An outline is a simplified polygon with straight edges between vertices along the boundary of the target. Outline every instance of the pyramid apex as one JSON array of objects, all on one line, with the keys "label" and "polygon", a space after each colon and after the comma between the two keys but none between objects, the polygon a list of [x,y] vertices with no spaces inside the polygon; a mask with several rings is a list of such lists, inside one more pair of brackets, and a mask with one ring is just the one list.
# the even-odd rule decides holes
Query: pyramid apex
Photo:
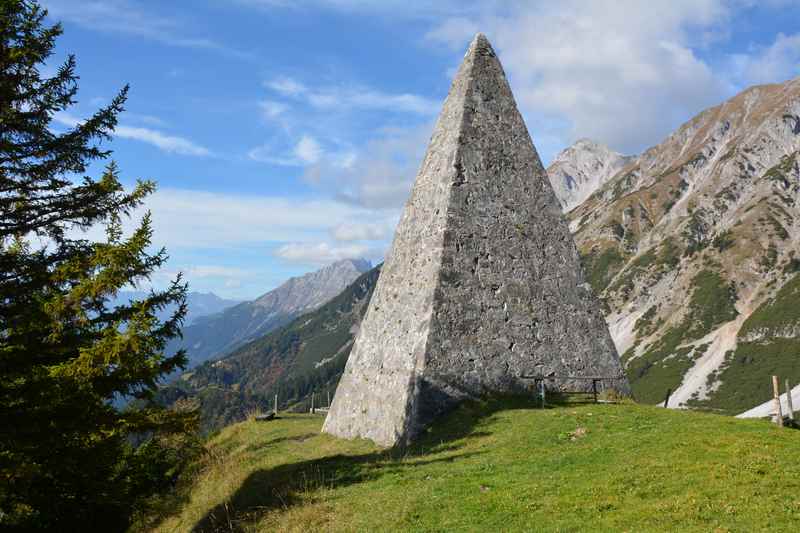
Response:
[{"label": "pyramid apex", "polygon": [[472,40],[465,56],[470,56],[468,55],[479,53],[482,51],[490,51],[492,56],[494,53],[492,47],[488,39],[483,32],[477,32]]}]

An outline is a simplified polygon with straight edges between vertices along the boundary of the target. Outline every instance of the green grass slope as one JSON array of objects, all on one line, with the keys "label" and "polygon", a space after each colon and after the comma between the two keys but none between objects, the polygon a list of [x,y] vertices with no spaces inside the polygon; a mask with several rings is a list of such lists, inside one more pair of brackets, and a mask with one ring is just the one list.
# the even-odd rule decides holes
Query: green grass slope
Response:
[{"label": "green grass slope", "polygon": [[160,502],[164,512],[139,524],[138,529],[161,531],[465,531],[761,531],[794,531],[800,518],[800,433],[758,420],[742,420],[701,413],[666,410],[648,406],[587,404],[536,410],[526,398],[464,405],[439,423],[415,447],[403,453],[383,451],[366,441],[346,441],[320,434],[322,416],[290,415],[272,423],[248,421],[228,427],[208,441],[205,458],[171,499]]},{"label": "green grass slope", "polygon": [[775,296],[763,304],[748,317],[738,334],[738,343],[736,349],[727,353],[725,361],[713,377],[720,381],[719,386],[714,389],[706,400],[688,402],[691,407],[712,409],[722,413],[734,415],[767,401],[773,396],[769,385],[771,375],[777,375],[796,384],[800,378],[800,339],[797,335],[800,330],[800,274],[796,274],[782,286]]}]

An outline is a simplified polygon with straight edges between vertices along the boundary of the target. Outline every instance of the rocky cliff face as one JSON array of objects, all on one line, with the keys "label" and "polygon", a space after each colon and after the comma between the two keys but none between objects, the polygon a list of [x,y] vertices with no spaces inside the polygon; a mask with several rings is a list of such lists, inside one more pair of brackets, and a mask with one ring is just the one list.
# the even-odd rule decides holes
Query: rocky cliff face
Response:
[{"label": "rocky cliff face", "polygon": [[192,366],[213,357],[221,356],[242,345],[288,323],[299,314],[318,308],[341,292],[358,277],[372,267],[365,259],[348,259],[339,261],[309,274],[291,278],[275,289],[250,302],[244,302],[217,314],[200,318],[183,330],[183,339],[174,342],[172,348],[182,347],[186,349]]},{"label": "rocky cliff face", "polygon": [[[800,381],[800,307],[797,303],[800,229],[800,77],[787,83],[752,87],[720,105],[699,114],[658,145],[633,158],[568,215],[589,281],[606,303],[606,318],[638,399],[654,403],[662,401],[668,388],[674,391],[670,404],[710,408],[730,412],[741,411],[767,399],[770,373]],[[557,174],[570,163],[561,162]]]},{"label": "rocky cliff face", "polygon": [[549,178],[554,191],[564,211],[569,211],[581,203],[611,178],[623,167],[633,159],[613,151],[603,145],[587,139],[582,139],[560,153],[547,169]]},{"label": "rocky cliff face", "polygon": [[252,302],[253,306],[261,310],[267,316],[277,314],[294,314],[317,308],[341,292],[360,275],[372,268],[370,262],[364,259],[348,259],[334,263],[314,272],[301,276],[291,278],[277,288],[263,295]]}]

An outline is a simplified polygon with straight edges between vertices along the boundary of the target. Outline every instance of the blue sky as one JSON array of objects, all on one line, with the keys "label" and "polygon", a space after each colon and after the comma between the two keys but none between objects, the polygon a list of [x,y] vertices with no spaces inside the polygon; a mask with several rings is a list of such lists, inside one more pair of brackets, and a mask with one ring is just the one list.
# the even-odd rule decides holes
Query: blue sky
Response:
[{"label": "blue sky", "polygon": [[782,81],[800,75],[800,1],[713,0],[512,2],[324,0],[44,0],[53,20],[61,20],[65,31],[49,69],[70,52],[77,55],[80,84],[79,104],[56,120],[64,128],[102,106],[127,82],[131,85],[130,98],[111,147],[127,184],[139,177],[156,179],[160,190],[147,202],[155,221],[155,244],[168,247],[170,265],[153,280],[158,285],[183,270],[193,289],[238,298],[254,298],[288,278],[341,258],[360,255],[379,262],[388,244],[454,72],[474,32],[485,32],[498,52],[532,136],[545,164],[577,138],[590,137],[624,153],[635,153],[658,142],[691,116],[752,84]]}]

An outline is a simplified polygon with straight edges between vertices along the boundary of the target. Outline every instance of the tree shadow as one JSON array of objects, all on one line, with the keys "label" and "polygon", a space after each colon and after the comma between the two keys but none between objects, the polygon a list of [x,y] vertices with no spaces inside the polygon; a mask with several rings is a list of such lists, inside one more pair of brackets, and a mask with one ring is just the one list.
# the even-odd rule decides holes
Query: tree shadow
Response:
[{"label": "tree shadow", "polygon": [[[464,439],[482,437],[490,434],[476,429],[480,424],[491,420],[498,411],[509,409],[535,409],[535,400],[530,397],[513,397],[465,402],[421,435],[414,444],[401,448],[392,448],[364,454],[348,455],[340,454],[258,470],[249,475],[231,498],[210,510],[193,528],[194,532],[241,531],[266,513],[278,509],[287,509],[302,502],[302,494],[324,488],[343,487],[376,479],[386,475],[404,471],[422,465],[444,462],[454,462],[486,452],[468,452],[452,454],[465,446]],[[426,456],[443,453],[448,455],[425,460]]]}]

